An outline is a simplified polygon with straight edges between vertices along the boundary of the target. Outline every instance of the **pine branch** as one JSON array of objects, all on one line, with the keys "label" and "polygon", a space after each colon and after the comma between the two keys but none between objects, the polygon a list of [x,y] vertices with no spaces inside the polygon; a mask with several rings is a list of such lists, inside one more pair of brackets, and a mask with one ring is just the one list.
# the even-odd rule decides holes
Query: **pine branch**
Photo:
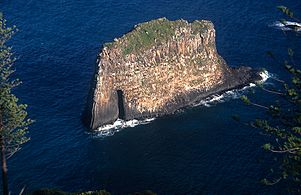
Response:
[{"label": "pine branch", "polygon": [[281,95],[283,96],[286,94],[272,90],[267,89],[263,87],[261,87],[261,89],[267,92],[272,93],[277,95]]},{"label": "pine branch", "polygon": [[267,107],[256,103],[250,102],[251,105],[261,108],[268,110],[270,109]]},{"label": "pine branch", "polygon": [[301,149],[299,148],[291,148],[293,149],[279,150],[270,149],[271,152],[278,153],[288,153],[295,154]]}]

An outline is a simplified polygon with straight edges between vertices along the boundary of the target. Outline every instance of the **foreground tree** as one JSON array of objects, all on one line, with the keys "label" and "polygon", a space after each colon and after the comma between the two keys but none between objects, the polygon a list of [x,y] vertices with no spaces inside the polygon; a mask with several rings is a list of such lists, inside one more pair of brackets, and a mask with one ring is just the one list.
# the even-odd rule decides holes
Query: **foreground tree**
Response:
[{"label": "foreground tree", "polygon": [[[275,153],[276,169],[271,168],[271,173],[261,181],[267,185],[273,185],[282,182],[287,186],[289,191],[293,193],[301,193],[301,72],[300,61],[298,61],[300,54],[296,55],[293,50],[289,48],[287,54],[287,59],[283,61],[278,59],[270,52],[268,52],[269,56],[273,58],[276,65],[281,65],[289,74],[288,80],[286,79],[281,80],[274,78],[278,87],[271,89],[267,89],[266,86],[259,85],[263,90],[278,97],[276,101],[270,105],[263,105],[257,102],[254,102],[246,96],[242,96],[241,99],[248,105],[254,106],[259,108],[265,110],[267,114],[265,118],[259,118],[250,123],[250,126],[264,130],[265,134],[271,137],[271,142],[263,145],[263,149],[273,153]],[[279,6],[278,9],[286,15],[286,17],[295,22],[300,22],[300,20],[294,16],[293,12],[284,6]],[[289,24],[284,18],[280,22],[285,26],[291,28],[291,33],[295,33],[296,37],[300,35],[298,25],[286,25]]]},{"label": "foreground tree", "polygon": [[7,159],[9,158],[19,150],[20,150],[22,144],[26,143],[30,139],[26,136],[28,127],[32,122],[27,116],[26,107],[28,107],[24,104],[19,104],[18,99],[12,92],[13,89],[18,86],[21,82],[17,79],[12,78],[12,74],[14,73],[13,65],[16,59],[13,56],[11,48],[6,45],[7,42],[12,36],[16,31],[15,27],[6,27],[6,21],[0,12],[0,139],[1,155],[2,171],[3,193],[5,195],[9,194],[8,184],[7,169]]}]

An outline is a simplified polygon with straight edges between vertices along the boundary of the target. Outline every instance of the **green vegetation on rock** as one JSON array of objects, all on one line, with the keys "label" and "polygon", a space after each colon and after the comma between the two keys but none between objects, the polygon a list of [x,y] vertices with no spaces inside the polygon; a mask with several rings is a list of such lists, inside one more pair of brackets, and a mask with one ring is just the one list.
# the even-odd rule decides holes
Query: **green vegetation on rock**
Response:
[{"label": "green vegetation on rock", "polygon": [[133,52],[138,52],[166,42],[176,36],[176,30],[182,27],[186,27],[190,25],[194,34],[198,34],[200,32],[207,29],[208,21],[195,21],[191,24],[184,20],[171,21],[165,18],[158,19],[136,25],[134,29],[130,32],[122,37],[113,42],[107,43],[103,46],[110,48],[115,47],[119,47],[123,49],[123,55],[127,55]]}]

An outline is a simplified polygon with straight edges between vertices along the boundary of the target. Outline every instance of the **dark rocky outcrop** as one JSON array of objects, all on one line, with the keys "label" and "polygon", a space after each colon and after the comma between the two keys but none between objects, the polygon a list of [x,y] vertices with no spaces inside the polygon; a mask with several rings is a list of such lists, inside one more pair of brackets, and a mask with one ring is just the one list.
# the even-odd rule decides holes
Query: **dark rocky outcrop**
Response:
[{"label": "dark rocky outcrop", "polygon": [[86,124],[93,130],[102,125],[114,122],[118,118],[129,120],[134,118],[139,119],[150,117],[159,116],[172,113],[179,109],[194,103],[211,95],[232,89],[242,87],[256,80],[260,79],[258,72],[247,67],[233,68],[228,67],[222,57],[217,54],[215,43],[215,32],[213,24],[209,21],[202,20],[189,23],[184,20],[170,21],[165,18],[161,18],[135,26],[134,30],[111,43],[105,44],[98,58],[94,80],[91,88],[86,111],[84,115]]}]

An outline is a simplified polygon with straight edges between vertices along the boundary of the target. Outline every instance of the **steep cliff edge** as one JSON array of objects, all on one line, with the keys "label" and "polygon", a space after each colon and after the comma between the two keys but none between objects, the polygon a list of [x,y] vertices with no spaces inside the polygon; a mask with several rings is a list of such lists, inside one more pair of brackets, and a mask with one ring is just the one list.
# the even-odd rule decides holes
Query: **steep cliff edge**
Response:
[{"label": "steep cliff edge", "polygon": [[215,32],[213,24],[209,21],[202,20],[189,23],[184,20],[170,21],[165,18],[162,18],[137,25],[133,30],[122,37],[104,45],[102,51],[98,57],[94,81],[89,94],[87,107],[84,115],[86,124],[93,130],[102,125],[114,122],[118,118],[129,120],[134,118],[138,119],[163,115],[172,113],[177,110],[207,97],[211,95],[235,88],[243,87],[249,83],[260,79],[257,72],[248,67],[232,68],[228,67],[224,60],[217,54],[215,43]]}]

